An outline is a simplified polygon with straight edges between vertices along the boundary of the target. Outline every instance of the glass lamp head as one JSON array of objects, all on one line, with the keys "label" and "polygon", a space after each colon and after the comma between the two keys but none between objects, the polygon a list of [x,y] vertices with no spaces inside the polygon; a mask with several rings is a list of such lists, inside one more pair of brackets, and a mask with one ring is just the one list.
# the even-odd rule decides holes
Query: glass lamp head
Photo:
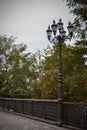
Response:
[{"label": "glass lamp head", "polygon": [[57,25],[59,30],[61,30],[63,28],[63,24],[61,19],[59,19],[59,21]]},{"label": "glass lamp head", "polygon": [[60,31],[59,35],[60,35],[62,39],[63,36],[63,39],[66,35],[66,32],[63,27]]},{"label": "glass lamp head", "polygon": [[51,31],[50,26],[48,26],[48,29],[46,31],[48,39],[49,41],[52,35],[52,29]]},{"label": "glass lamp head", "polygon": [[69,33],[73,32],[73,26],[70,21],[67,27]]},{"label": "glass lamp head", "polygon": [[70,39],[71,39],[73,35],[73,31],[74,29],[73,24],[71,24],[70,20],[67,27],[69,33]]},{"label": "glass lamp head", "polygon": [[54,33],[55,36],[57,32],[57,25],[55,21],[56,20],[53,20],[53,24],[51,25],[53,33]]}]

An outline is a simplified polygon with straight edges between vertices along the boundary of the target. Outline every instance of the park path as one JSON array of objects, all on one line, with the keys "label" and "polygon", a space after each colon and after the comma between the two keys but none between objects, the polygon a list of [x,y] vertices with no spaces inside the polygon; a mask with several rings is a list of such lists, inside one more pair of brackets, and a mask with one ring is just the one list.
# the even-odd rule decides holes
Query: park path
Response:
[{"label": "park path", "polygon": [[42,122],[31,119],[24,117],[12,114],[7,112],[1,111],[0,112],[0,130],[68,130],[68,129],[61,127],[63,128],[52,125]]}]

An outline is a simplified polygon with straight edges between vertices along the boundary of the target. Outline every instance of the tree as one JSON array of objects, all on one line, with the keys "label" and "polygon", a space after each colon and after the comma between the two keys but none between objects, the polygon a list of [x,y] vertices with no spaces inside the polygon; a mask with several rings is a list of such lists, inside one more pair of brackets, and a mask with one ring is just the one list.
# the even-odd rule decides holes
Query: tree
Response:
[{"label": "tree", "polygon": [[71,11],[75,16],[74,23],[75,29],[76,35],[77,33],[77,38],[80,38],[79,41],[76,42],[74,47],[73,48],[73,55],[74,57],[72,59],[72,63],[74,63],[71,79],[68,75],[67,79],[67,83],[69,83],[69,93],[71,88],[71,90],[72,90],[70,94],[72,95],[70,99],[70,100],[79,101],[87,101],[87,97],[86,94],[87,96],[86,90],[87,92],[87,79],[86,81],[87,77],[86,75],[87,71],[87,67],[86,64],[87,60],[86,63],[84,57],[85,55],[87,58],[87,0],[66,0],[67,4],[67,5]]},{"label": "tree", "polygon": [[67,6],[71,9],[71,14],[72,12],[75,16],[74,22],[75,26],[76,34],[78,31],[78,37],[80,37],[82,39],[87,39],[87,0],[64,0],[67,2]]},{"label": "tree", "polygon": [[[46,51],[45,49],[45,56],[43,62],[43,69],[41,83],[42,98],[44,98],[57,99],[58,97],[58,44],[54,44],[53,47],[53,48],[48,47]],[[66,96],[65,94],[66,92],[65,88],[66,90],[65,85],[66,87],[66,80],[65,80],[67,76],[71,76],[72,70],[74,65],[73,65],[71,61],[73,57],[72,48],[69,44],[67,47],[64,43],[62,46],[62,53],[63,69],[63,82],[62,86],[64,91],[63,90],[64,100]],[[68,94],[67,95],[68,97]]]},{"label": "tree", "polygon": [[86,75],[87,71],[87,67],[85,62],[84,55],[87,55],[87,43],[84,39],[83,41],[79,41],[75,43],[75,45],[72,49],[72,54],[71,63],[68,65],[72,68],[70,69],[69,67],[69,72],[71,72],[70,76],[67,72],[68,76],[67,74],[64,79],[65,85],[63,89],[64,89],[64,96],[66,101],[73,101],[86,102],[87,100],[87,73]]},{"label": "tree", "polygon": [[[73,46],[63,44],[62,47],[62,67],[63,79],[62,83],[63,91],[63,100],[66,101],[71,101],[86,102],[87,100],[87,74],[86,76],[87,71],[87,67],[85,63],[84,56],[85,55],[87,54],[87,48],[86,44],[87,44],[85,40],[84,39],[82,43],[82,41],[78,41],[73,48]],[[45,52],[44,58],[42,62],[43,66],[42,72],[41,83],[41,97],[44,98],[53,99],[57,99],[58,97],[58,45],[56,44],[54,44],[52,48],[48,47],[45,51],[44,54]]]},{"label": "tree", "polygon": [[9,73],[9,70],[11,66],[9,60],[9,56],[12,49],[11,43],[14,41],[14,38],[12,37],[7,38],[6,36],[0,36],[0,77],[1,81],[0,79],[1,82],[0,87],[2,94],[4,93],[7,97],[8,95],[8,90],[10,86],[9,85],[9,75],[8,77]]},{"label": "tree", "polygon": [[[36,58],[34,54],[27,53],[25,52],[26,48],[26,45],[22,44],[15,44],[15,38],[11,36],[12,37],[7,38],[6,36],[0,36],[0,95],[6,97],[18,97],[25,98],[23,97],[29,98],[27,97],[31,98],[32,97],[31,90],[36,90],[36,88],[33,89],[33,85],[37,80],[39,76],[39,72],[37,70],[37,62]],[[35,94],[38,91],[34,91]],[[37,90],[39,91],[38,88]]]},{"label": "tree", "polygon": [[9,55],[9,59],[11,62],[11,67],[9,71],[11,76],[10,77],[11,83],[10,81],[11,89],[9,91],[9,95],[13,97],[15,96],[16,97],[28,96],[27,90],[27,86],[28,84],[26,80],[29,79],[29,71],[30,73],[29,69],[30,61],[29,62],[28,58],[30,54],[28,54],[24,53],[24,52],[26,48],[26,46],[22,44],[18,45],[14,45],[12,51],[11,50],[11,55]]},{"label": "tree", "polygon": [[31,95],[31,98],[41,98],[40,84],[41,74],[41,63],[40,65],[41,59],[40,60],[41,55],[39,51],[37,53],[33,54],[30,55],[30,58],[31,64],[29,68],[30,71],[29,76],[29,87]]}]

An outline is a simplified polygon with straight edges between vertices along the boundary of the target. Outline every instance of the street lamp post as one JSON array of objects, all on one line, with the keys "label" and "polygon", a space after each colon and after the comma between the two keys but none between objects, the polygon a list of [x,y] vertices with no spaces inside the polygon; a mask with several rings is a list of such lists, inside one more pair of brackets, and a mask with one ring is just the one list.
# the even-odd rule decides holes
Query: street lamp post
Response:
[{"label": "street lamp post", "polygon": [[[66,32],[63,27],[63,24],[61,19],[58,20],[60,21],[56,24],[55,20],[53,20],[53,24],[50,26],[52,27],[48,26],[48,29],[46,31],[48,39],[50,42],[56,42],[58,45],[58,71],[59,69],[58,76],[58,123],[61,127],[62,123],[63,112],[62,105],[63,100],[62,91],[62,54],[61,56],[62,52],[62,43],[64,43],[64,41],[68,39],[71,40],[71,39],[73,35],[73,26],[70,21],[67,27],[69,33],[66,37]],[[57,29],[59,32],[59,34],[57,34]],[[53,38],[52,36],[53,34]]]}]

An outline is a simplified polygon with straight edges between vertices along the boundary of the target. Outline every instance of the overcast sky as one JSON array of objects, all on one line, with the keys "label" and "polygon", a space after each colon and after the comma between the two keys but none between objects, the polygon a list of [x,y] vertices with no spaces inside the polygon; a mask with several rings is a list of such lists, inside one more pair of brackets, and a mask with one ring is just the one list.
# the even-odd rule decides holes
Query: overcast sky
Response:
[{"label": "overcast sky", "polygon": [[5,35],[9,36],[13,35],[18,38],[17,42],[21,43],[23,42],[28,45],[28,50],[32,52],[37,52],[35,51],[40,50],[42,51],[44,49],[50,44],[46,36],[46,30],[49,24],[52,24],[53,19],[55,19],[58,23],[59,18],[61,17],[66,27],[69,20],[73,21],[73,14],[72,16],[69,12],[68,6],[67,8],[65,1],[61,0],[0,0],[0,35]]}]

